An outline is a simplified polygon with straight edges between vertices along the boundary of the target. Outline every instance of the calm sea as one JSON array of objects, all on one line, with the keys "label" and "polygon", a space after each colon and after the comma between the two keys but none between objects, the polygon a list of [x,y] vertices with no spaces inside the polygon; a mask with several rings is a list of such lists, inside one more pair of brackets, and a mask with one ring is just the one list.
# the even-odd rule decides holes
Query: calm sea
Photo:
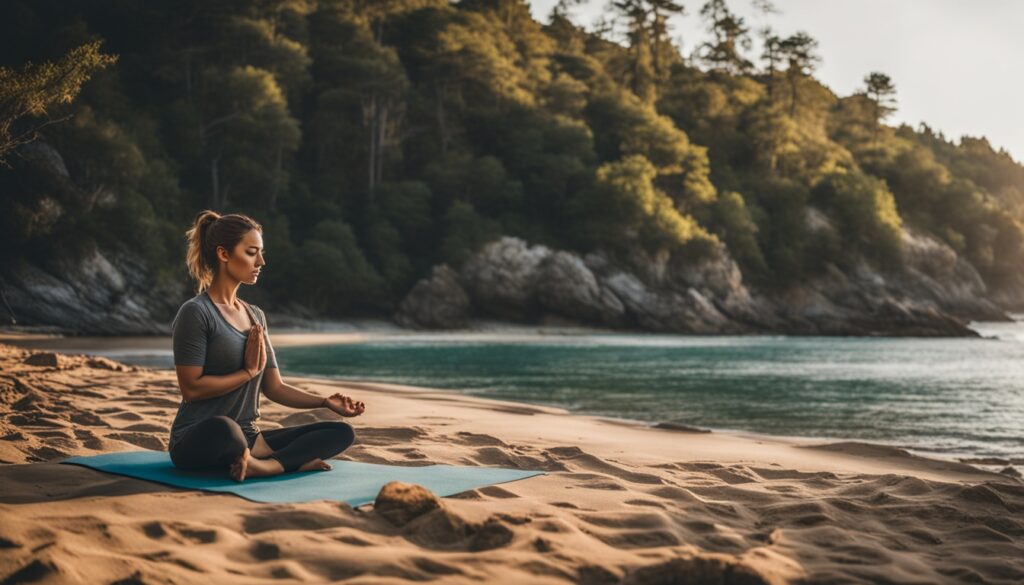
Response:
[{"label": "calm sea", "polygon": [[934,339],[664,336],[660,335],[485,335],[429,334],[405,336],[359,344],[279,348],[276,354],[285,373],[321,375],[344,379],[368,379],[457,390],[478,396],[559,406],[576,412],[651,421],[672,421],[695,426],[793,436],[867,440],[953,456],[1024,458],[1024,323],[974,325],[987,339]]}]

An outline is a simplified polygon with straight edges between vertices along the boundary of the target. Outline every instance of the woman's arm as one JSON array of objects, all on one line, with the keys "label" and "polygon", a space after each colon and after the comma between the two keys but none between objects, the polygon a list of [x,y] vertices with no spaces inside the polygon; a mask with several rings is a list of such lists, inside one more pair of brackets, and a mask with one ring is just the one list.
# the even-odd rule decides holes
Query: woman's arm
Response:
[{"label": "woman's arm", "polygon": [[282,379],[278,368],[266,368],[262,382],[262,388],[265,395],[271,400],[277,403],[294,408],[305,409],[310,409],[324,406],[326,397],[311,394],[291,385],[285,383]]},{"label": "woman's arm", "polygon": [[209,399],[227,394],[235,390],[252,379],[253,375],[249,371],[242,369],[227,375],[203,375],[203,366],[176,366],[177,379],[185,402],[191,402]]}]

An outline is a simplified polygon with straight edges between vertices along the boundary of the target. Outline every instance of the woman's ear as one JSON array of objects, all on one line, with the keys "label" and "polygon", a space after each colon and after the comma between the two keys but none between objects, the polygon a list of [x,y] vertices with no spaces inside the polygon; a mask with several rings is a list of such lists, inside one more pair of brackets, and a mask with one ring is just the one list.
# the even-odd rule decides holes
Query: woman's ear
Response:
[{"label": "woman's ear", "polygon": [[216,249],[216,254],[219,261],[225,263],[229,261],[229,255],[226,249],[222,246],[218,246]]}]

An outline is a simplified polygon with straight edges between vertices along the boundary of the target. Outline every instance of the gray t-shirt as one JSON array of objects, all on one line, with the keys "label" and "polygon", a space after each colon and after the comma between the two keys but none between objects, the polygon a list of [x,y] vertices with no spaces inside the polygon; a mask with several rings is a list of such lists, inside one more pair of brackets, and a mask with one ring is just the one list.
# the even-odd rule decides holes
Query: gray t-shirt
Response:
[{"label": "gray t-shirt", "polygon": [[[244,353],[249,331],[240,331],[228,322],[204,291],[182,304],[172,324],[173,357],[175,365],[203,366],[203,375],[226,375],[244,368]],[[208,399],[189,402],[182,400],[171,428],[169,450],[180,440],[193,425],[200,421],[220,415],[227,416],[238,422],[251,445],[259,431],[254,421],[259,418],[259,392],[263,371],[253,379],[227,394]],[[277,368],[277,362],[269,338],[266,334],[267,368]],[[266,333],[266,320],[264,312],[254,305],[249,305],[254,311]]]}]

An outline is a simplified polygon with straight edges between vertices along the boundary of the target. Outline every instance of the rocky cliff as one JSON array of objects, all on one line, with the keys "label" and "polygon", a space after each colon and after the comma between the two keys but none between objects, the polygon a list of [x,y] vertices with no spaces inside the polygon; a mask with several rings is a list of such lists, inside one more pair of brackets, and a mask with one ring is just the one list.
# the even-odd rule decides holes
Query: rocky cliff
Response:
[{"label": "rocky cliff", "polygon": [[1,321],[6,325],[16,319],[17,325],[43,329],[69,334],[112,335],[169,334],[169,323],[175,314],[182,299],[187,298],[189,293],[183,279],[179,282],[160,282],[137,257],[127,250],[113,252],[94,250],[83,261],[55,258],[49,271],[26,261],[17,261],[2,270],[0,283],[7,305],[0,308]]},{"label": "rocky cliff", "polygon": [[845,273],[833,267],[813,280],[781,292],[751,291],[744,283],[740,269],[722,246],[700,262],[673,255],[650,257],[638,253],[630,257],[613,259],[599,252],[581,256],[508,237],[490,243],[457,272],[448,266],[436,267],[432,276],[419,282],[401,304],[395,319],[407,327],[456,328],[479,316],[521,322],[541,322],[550,317],[617,329],[681,333],[781,333],[811,335],[899,335],[950,336],[975,335],[966,325],[968,320],[1005,320],[1004,311],[986,299],[985,285],[974,269],[947,246],[926,236],[907,231],[903,234],[904,270],[889,276],[863,262]]}]

